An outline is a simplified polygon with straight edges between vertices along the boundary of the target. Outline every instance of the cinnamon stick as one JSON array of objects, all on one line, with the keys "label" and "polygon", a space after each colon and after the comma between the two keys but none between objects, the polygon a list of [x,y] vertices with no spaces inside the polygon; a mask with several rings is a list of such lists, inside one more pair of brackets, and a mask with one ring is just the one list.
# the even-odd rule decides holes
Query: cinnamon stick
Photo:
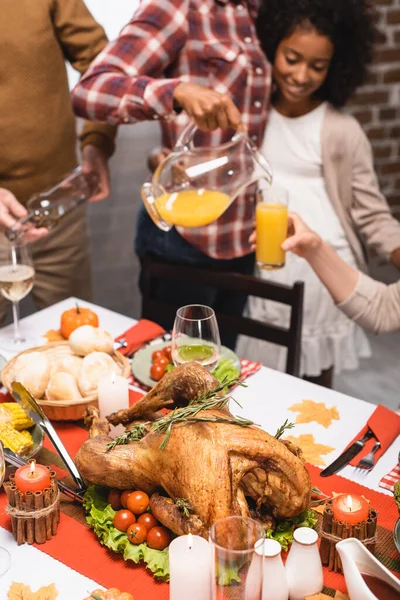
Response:
[{"label": "cinnamon stick", "polygon": [[[46,528],[45,517],[40,517],[35,519],[35,540],[37,544],[41,544],[45,543],[46,539]],[[34,494],[34,504],[35,510],[39,510],[43,509],[43,492],[37,490]]]},{"label": "cinnamon stick", "polygon": [[323,536],[324,533],[331,533],[332,529],[333,510],[329,507],[326,507],[323,515],[321,540],[320,549],[321,562],[326,567],[329,563],[330,541]]},{"label": "cinnamon stick", "polygon": [[[22,517],[16,517],[17,527],[17,535],[16,537],[18,546],[25,543],[26,536],[25,535],[25,519]],[[16,502],[15,502],[17,510],[23,510],[23,494],[17,489],[15,495]]]},{"label": "cinnamon stick", "polygon": [[[8,501],[9,506],[13,508],[17,507],[16,506],[16,493],[17,489],[15,485],[10,483],[7,487],[6,489]],[[17,536],[17,521],[15,516],[11,516],[12,532],[14,536],[15,540]]]},{"label": "cinnamon stick", "polygon": [[[52,513],[48,513],[44,518],[45,518],[46,533],[46,539],[49,540],[52,538]],[[50,488],[46,488],[43,493],[44,507],[44,508],[48,508],[51,504],[51,490]],[[55,506],[52,511],[56,510]]]},{"label": "cinnamon stick", "polygon": [[[329,560],[328,565],[328,570],[331,571],[334,569],[335,555],[336,549],[335,551],[336,543],[331,541],[330,544]],[[334,519],[332,521],[332,535],[337,535],[338,520]]]},{"label": "cinnamon stick", "polygon": [[[58,502],[55,506],[50,516],[51,518],[51,525],[52,535],[56,535],[58,527],[60,506]],[[50,495],[50,501],[52,505],[55,502],[57,495],[58,490],[57,485],[53,478],[51,482]]]},{"label": "cinnamon stick", "polygon": [[[35,519],[33,518],[27,518],[26,521],[26,541],[29,545],[34,543],[34,533],[35,527],[34,523]],[[25,495],[25,500],[27,513],[27,517],[28,517],[30,511],[34,511],[34,497],[32,492],[28,491]]]},{"label": "cinnamon stick", "polygon": [[[336,545],[335,543],[334,563],[334,572],[336,572],[336,573],[340,571],[339,562],[339,555],[336,549]],[[336,535],[340,538],[342,538],[343,534],[344,524],[343,522],[339,522],[337,526],[337,531]]]}]

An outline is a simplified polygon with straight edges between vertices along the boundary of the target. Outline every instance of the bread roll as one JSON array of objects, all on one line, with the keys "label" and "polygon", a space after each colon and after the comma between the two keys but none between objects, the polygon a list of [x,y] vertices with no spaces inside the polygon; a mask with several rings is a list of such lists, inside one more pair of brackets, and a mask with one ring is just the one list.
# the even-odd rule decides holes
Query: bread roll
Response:
[{"label": "bread roll", "polygon": [[103,352],[109,354],[113,353],[113,338],[108,332],[101,328],[90,326],[92,325],[84,325],[73,331],[69,338],[69,343],[71,348],[77,355],[84,356],[94,352]]},{"label": "bread roll", "polygon": [[63,372],[55,372],[50,378],[45,394],[46,401],[67,401],[72,402],[82,400],[82,396],[78,388],[77,381],[75,377],[69,373]]},{"label": "bread roll", "polygon": [[108,354],[101,352],[94,352],[84,357],[81,370],[78,380],[79,389],[84,397],[97,392],[98,381],[103,377],[112,375],[113,373],[117,375],[121,374],[121,369]]},{"label": "bread roll", "polygon": [[50,377],[58,372],[64,372],[70,374],[77,380],[80,374],[81,368],[84,359],[79,356],[72,355],[59,358],[51,362],[50,371]]},{"label": "bread roll", "polygon": [[50,366],[48,358],[41,352],[32,352],[30,353],[22,354],[16,358],[13,370],[12,380],[20,383],[25,386],[32,395],[37,399],[42,399],[49,381],[50,373]]}]

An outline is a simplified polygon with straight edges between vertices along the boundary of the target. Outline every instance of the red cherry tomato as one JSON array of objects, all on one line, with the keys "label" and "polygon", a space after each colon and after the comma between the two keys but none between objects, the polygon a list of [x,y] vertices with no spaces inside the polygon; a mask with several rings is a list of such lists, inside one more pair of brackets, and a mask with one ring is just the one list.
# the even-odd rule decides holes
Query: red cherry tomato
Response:
[{"label": "red cherry tomato", "polygon": [[154,527],[158,526],[159,524],[155,517],[150,513],[142,513],[137,520],[137,522],[144,526],[146,529],[148,531]]},{"label": "red cherry tomato", "polygon": [[108,502],[111,506],[113,510],[117,511],[121,509],[122,506],[121,501],[121,491],[116,489],[113,489],[109,492],[108,497]]},{"label": "red cherry tomato", "polygon": [[141,491],[135,491],[129,496],[128,501],[128,509],[137,515],[144,513],[147,509],[149,505],[149,498],[147,494]]},{"label": "red cherry tomato", "polygon": [[166,370],[166,365],[162,365],[157,363],[155,363],[151,366],[150,373],[151,378],[155,380],[155,381],[159,381],[164,375]]},{"label": "red cherry tomato", "polygon": [[154,362],[158,360],[159,358],[164,357],[163,351],[161,350],[157,350],[152,353],[152,362]]},{"label": "red cherry tomato", "polygon": [[142,525],[138,523],[134,523],[129,527],[127,531],[127,535],[129,540],[132,544],[137,544],[137,545],[142,543],[146,540],[147,532],[146,528]]},{"label": "red cherry tomato", "polygon": [[171,346],[165,346],[167,347],[163,348],[163,353],[164,355],[168,360],[171,364],[172,361]]},{"label": "red cherry tomato", "polygon": [[153,363],[153,365],[163,365],[167,366],[169,364],[169,360],[164,356],[160,356],[162,357],[156,359]]},{"label": "red cherry tomato", "polygon": [[130,495],[133,491],[134,490],[126,490],[122,492],[121,497],[121,504],[123,508],[127,508],[127,502]]},{"label": "red cherry tomato", "polygon": [[168,530],[164,527],[158,526],[159,527],[154,527],[147,532],[147,544],[150,548],[158,550],[163,550],[169,545],[170,541],[170,535]]},{"label": "red cherry tomato", "polygon": [[114,527],[120,531],[126,532],[131,525],[137,521],[133,513],[129,510],[123,510],[125,509],[117,511],[115,515],[113,521]]}]

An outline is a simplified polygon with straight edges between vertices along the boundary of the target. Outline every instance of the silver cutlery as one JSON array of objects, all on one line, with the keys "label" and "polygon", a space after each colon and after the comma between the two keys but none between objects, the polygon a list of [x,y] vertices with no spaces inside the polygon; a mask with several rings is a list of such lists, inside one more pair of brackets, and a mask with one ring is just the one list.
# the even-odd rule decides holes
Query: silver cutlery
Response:
[{"label": "silver cutlery", "polygon": [[325,477],[330,476],[336,473],[349,464],[352,459],[363,449],[365,444],[370,438],[374,437],[373,433],[369,428],[364,436],[359,440],[357,440],[348,448],[330,465],[323,470],[320,474],[320,476]]},{"label": "silver cutlery", "polygon": [[365,457],[360,460],[356,467],[357,470],[362,470],[368,472],[372,470],[375,465],[374,458],[375,453],[380,449],[380,441],[376,442],[372,450]]}]

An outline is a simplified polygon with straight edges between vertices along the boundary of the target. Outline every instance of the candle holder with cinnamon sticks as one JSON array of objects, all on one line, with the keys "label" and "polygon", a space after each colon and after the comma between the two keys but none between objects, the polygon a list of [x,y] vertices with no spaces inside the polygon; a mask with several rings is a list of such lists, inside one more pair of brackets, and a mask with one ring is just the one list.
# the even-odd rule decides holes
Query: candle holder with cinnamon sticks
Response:
[{"label": "candle holder with cinnamon sticks", "polygon": [[327,567],[329,571],[333,571],[336,573],[342,573],[342,569],[341,560],[339,554],[336,550],[336,544],[344,539],[351,538],[356,538],[373,554],[375,553],[377,524],[377,513],[373,508],[369,508],[368,518],[364,521],[353,524],[342,522],[334,518],[334,513],[332,507],[332,499],[326,502],[320,533],[321,540],[320,549],[320,553],[322,564]]},{"label": "candle holder with cinnamon sticks", "polygon": [[57,533],[58,525],[60,521],[60,503],[59,492],[56,480],[56,473],[53,471],[49,471],[50,477],[50,487],[40,491],[22,493],[15,485],[15,475],[11,474],[8,481],[4,483],[4,488],[7,496],[8,502],[6,509],[11,518],[12,527],[12,531],[18,545],[25,543],[31,544],[35,543],[42,544],[51,539]]}]

